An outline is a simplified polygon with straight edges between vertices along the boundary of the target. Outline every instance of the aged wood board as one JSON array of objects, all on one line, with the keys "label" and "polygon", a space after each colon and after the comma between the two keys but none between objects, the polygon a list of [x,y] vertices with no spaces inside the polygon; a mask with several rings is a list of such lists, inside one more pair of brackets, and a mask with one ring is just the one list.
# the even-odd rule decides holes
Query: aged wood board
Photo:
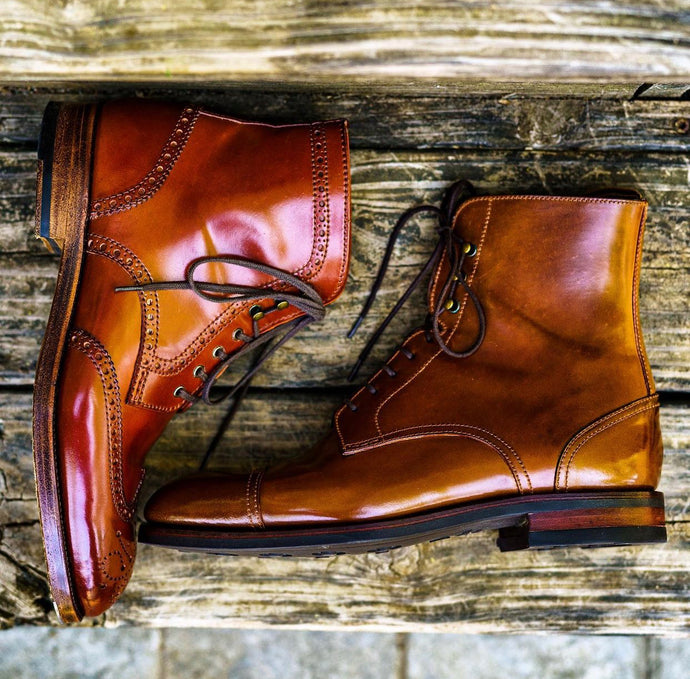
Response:
[{"label": "aged wood board", "polygon": [[[690,102],[666,97],[685,93],[686,88],[646,90],[653,98],[460,94],[365,94],[341,90],[243,89],[84,85],[4,89],[0,94],[0,516],[0,625],[56,623],[48,597],[33,485],[31,449],[31,392],[32,377],[58,264],[32,237],[35,182],[35,147],[42,109],[48,99],[94,99],[125,95],[191,100],[241,117],[284,122],[348,116],[352,133],[353,259],[348,287],[325,321],[296,338],[266,366],[213,463],[237,469],[299,453],[313,444],[329,427],[331,413],[352,390],[345,376],[372,327],[382,318],[433,247],[433,223],[424,219],[412,226],[396,248],[391,269],[372,314],[353,341],[344,337],[370,286],[392,224],[401,211],[413,204],[438,200],[445,185],[461,176],[472,180],[481,192],[581,193],[604,185],[638,188],[650,202],[641,287],[641,308],[646,340],[662,400],[662,423],[666,453],[662,485],[668,501],[669,539],[668,546],[499,554],[489,532],[383,554],[320,560],[270,560],[205,557],[142,547],[132,581],[121,601],[95,624],[246,626],[275,625],[346,628],[477,631],[563,630],[608,633],[684,634],[690,627],[688,488],[690,480],[690,308],[690,210],[688,203],[690,136],[678,122],[690,118]],[[166,480],[193,469],[223,413],[219,409],[193,408],[173,422],[150,456],[145,495]],[[363,370],[373,370],[423,314],[420,297],[410,301]]]},{"label": "aged wood board", "polygon": [[501,2],[426,0],[342,0],[335,2],[244,0],[178,0],[166,4],[150,0],[109,1],[77,0],[46,2],[39,0],[4,0],[1,19],[0,80],[15,82],[31,79],[52,79],[208,80],[240,82],[313,82],[403,88],[422,87],[431,82],[453,88],[460,79],[490,82],[499,80],[532,81],[628,82],[684,80],[690,70],[688,43],[690,13],[684,0],[669,0],[661,4],[644,0],[616,2],[577,0],[508,0]]}]

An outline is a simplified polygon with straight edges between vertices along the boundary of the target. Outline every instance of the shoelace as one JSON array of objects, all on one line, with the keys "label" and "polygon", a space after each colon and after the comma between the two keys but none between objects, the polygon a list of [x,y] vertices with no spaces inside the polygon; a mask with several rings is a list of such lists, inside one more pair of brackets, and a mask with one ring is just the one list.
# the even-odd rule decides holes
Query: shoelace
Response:
[{"label": "shoelace", "polygon": [[[452,185],[446,193],[440,207],[428,204],[418,206],[408,209],[401,215],[392,231],[375,281],[359,315],[348,334],[348,338],[352,338],[371,308],[384,278],[397,239],[404,226],[414,217],[423,213],[430,213],[438,217],[439,225],[437,229],[439,240],[430,257],[388,314],[374,332],[362,350],[347,380],[353,381],[367,357],[389,324],[425,276],[435,268],[444,254],[449,260],[449,273],[440,291],[433,311],[427,319],[425,331],[428,340],[435,339],[442,351],[452,357],[465,358],[476,352],[485,337],[486,323],[484,310],[479,299],[466,281],[462,267],[467,257],[473,257],[477,251],[476,246],[453,232],[452,225],[453,217],[464,200],[476,194],[469,181],[461,180]],[[455,297],[458,286],[463,288],[476,309],[479,321],[479,328],[476,338],[468,348],[461,351],[452,350],[442,336],[440,326],[440,316],[445,310],[455,314],[461,308]],[[382,368],[391,376],[397,375],[390,366],[386,365]],[[408,349],[402,348],[401,352],[410,359],[415,356]],[[348,398],[345,403],[356,412],[357,407]],[[371,393],[377,393],[373,385],[366,385]]]},{"label": "shoelace", "polygon": [[[208,374],[198,365],[193,374],[203,382],[199,397],[180,386],[175,389],[174,395],[191,403],[202,401],[209,405],[214,405],[233,397],[233,402],[223,419],[200,464],[200,469],[205,468],[209,459],[229,426],[250,385],[252,379],[266,360],[299,331],[310,323],[323,319],[326,311],[322,298],[312,286],[290,273],[268,265],[228,255],[203,257],[196,260],[188,267],[185,281],[167,281],[117,287],[115,292],[175,290],[190,290],[205,300],[217,303],[232,303],[272,299],[276,302],[268,309],[256,304],[249,309],[252,320],[252,334],[248,335],[238,328],[233,334],[233,339],[243,341],[245,345],[232,354],[227,354],[222,346],[215,347],[212,355],[220,361]],[[270,276],[294,288],[297,292],[276,291],[270,288],[216,283],[195,280],[195,272],[200,266],[211,263],[230,264],[250,269]],[[211,391],[220,375],[234,362],[256,348],[261,348],[251,366],[243,376],[220,397],[212,398]],[[258,322],[268,314],[292,305],[306,315],[261,334]]]}]

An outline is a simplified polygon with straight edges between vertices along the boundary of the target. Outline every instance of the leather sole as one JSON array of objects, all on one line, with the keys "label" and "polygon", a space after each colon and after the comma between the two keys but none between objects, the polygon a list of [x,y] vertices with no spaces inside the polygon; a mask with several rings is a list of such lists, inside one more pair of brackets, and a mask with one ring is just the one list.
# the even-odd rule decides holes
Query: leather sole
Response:
[{"label": "leather sole", "polygon": [[33,404],[33,448],[37,493],[50,588],[58,617],[64,622],[78,622],[84,616],[75,592],[61,489],[55,413],[58,379],[78,287],[83,260],[96,107],[81,105],[61,105],[50,103],[44,114],[38,153],[36,236],[41,238],[51,252],[62,253],[54,297],[37,365]]},{"label": "leather sole", "polygon": [[497,545],[503,551],[533,548],[540,549],[570,546],[596,547],[666,542],[666,535],[663,493],[648,491],[634,492],[613,491],[606,492],[543,494],[473,503],[426,513],[374,522],[277,528],[263,531],[231,531],[209,528],[144,522],[139,531],[139,542],[187,551],[196,551],[230,555],[254,555],[264,557],[283,557],[302,556],[325,557],[351,553],[383,552],[407,545],[490,529],[499,529]]}]

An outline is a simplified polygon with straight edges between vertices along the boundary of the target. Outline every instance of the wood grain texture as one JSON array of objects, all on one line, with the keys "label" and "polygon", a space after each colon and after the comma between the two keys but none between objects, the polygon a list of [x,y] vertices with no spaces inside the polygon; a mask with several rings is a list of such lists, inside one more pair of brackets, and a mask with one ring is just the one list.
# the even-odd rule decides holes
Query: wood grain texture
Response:
[{"label": "wood grain texture", "polygon": [[[491,149],[556,151],[573,150],[608,151],[642,149],[649,151],[684,151],[690,147],[690,134],[677,123],[690,115],[690,101],[678,98],[642,100],[587,98],[572,92],[559,96],[539,97],[507,88],[498,94],[488,95],[475,92],[460,94],[436,93],[429,95],[345,91],[341,90],[288,89],[268,85],[257,90],[244,88],[170,87],[119,84],[108,86],[91,85],[30,88],[0,88],[0,143],[33,146],[38,138],[43,110],[48,101],[98,101],[119,98],[150,98],[199,105],[240,118],[280,124],[337,118],[349,119],[351,147],[355,149]],[[670,91],[680,97],[690,84]],[[661,96],[658,86],[650,90]]]},{"label": "wood grain texture", "polygon": [[82,0],[48,3],[37,0],[5,0],[0,28],[4,35],[0,48],[0,78],[13,82],[29,79],[202,79],[222,81],[337,82],[433,87],[440,81],[469,80],[634,81],[684,79],[690,70],[690,53],[687,47],[690,20],[686,3],[676,0],[660,4],[637,0],[613,3],[564,0],[488,2],[431,0],[395,1],[391,0],[277,3],[266,0],[183,0],[163,4],[149,0],[132,0],[126,3]]},{"label": "wood grain texture", "polygon": [[[676,120],[690,117],[690,102],[678,100],[688,88],[665,85],[646,89],[646,100],[627,101],[638,86],[577,87],[565,95],[560,84],[484,84],[474,93],[461,84],[402,86],[400,78],[368,92],[356,77],[340,83],[297,82],[292,72],[283,83],[260,88],[205,86],[73,83],[0,88],[0,579],[0,628],[22,623],[56,624],[47,587],[34,490],[31,450],[31,382],[58,264],[33,238],[36,140],[43,106],[50,98],[89,100],[127,95],[192,101],[245,118],[285,123],[343,116],[350,118],[353,150],[353,261],[348,286],[325,320],[296,337],[264,368],[213,463],[237,470],[304,452],[329,429],[332,412],[351,391],[344,377],[365,339],[433,248],[434,223],[422,219],[402,237],[375,307],[354,342],[344,338],[369,289],[392,225],[402,210],[424,201],[436,202],[449,182],[466,176],[483,192],[581,193],[604,186],[635,186],[647,196],[650,206],[643,263],[641,302],[645,336],[658,386],[667,392],[662,410],[665,462],[660,489],[666,494],[670,541],[666,546],[500,554],[489,532],[383,554],[320,560],[270,560],[207,557],[142,547],[132,581],[121,601],[103,617],[86,625],[273,626],[474,632],[575,631],[597,633],[687,634],[690,618],[688,583],[690,451],[690,309],[690,208],[687,202],[690,135],[678,132]],[[98,5],[107,22],[98,25],[91,5],[71,1],[46,8],[28,0],[12,3],[20,30],[25,8],[34,6],[35,34],[44,33],[47,64],[90,62],[97,70],[116,53],[125,58],[135,41],[159,24],[160,15],[143,16],[144,0],[128,3],[126,17],[116,1]],[[149,456],[144,498],[163,482],[195,468],[222,415],[222,409],[196,407],[174,419]],[[421,294],[409,302],[363,369],[362,378],[383,361],[406,331],[424,316]],[[286,12],[305,10],[304,27],[321,11],[342,19],[344,35],[348,30],[345,2],[326,6],[298,3]],[[227,13],[230,2],[194,3],[199,15],[190,25],[191,34],[202,35],[211,7]],[[630,11],[643,12],[643,3],[595,4],[595,11],[618,14],[625,27]],[[82,52],[56,55],[55,46],[101,32],[105,44],[83,42]],[[542,10],[508,3],[516,22],[536,23]],[[390,5],[386,17],[411,17],[410,8]],[[473,3],[476,14],[505,11],[488,3]],[[649,32],[660,12],[657,6],[644,9]],[[120,32],[137,18],[142,27],[138,37]],[[171,11],[181,17],[193,3],[184,0]],[[365,14],[385,3],[358,3]],[[78,28],[66,30],[60,22],[65,16]],[[274,14],[256,17],[257,26],[278,15]],[[681,8],[672,2],[661,20]],[[16,49],[11,42],[0,46],[0,54]],[[233,33],[208,40],[240,40]],[[440,16],[448,25],[449,2]],[[574,12],[585,3],[566,3]],[[676,31],[686,30],[676,16]],[[601,36],[611,29],[604,21]]]},{"label": "wood grain texture", "polygon": [[[690,508],[687,504],[687,489],[690,478],[690,413],[687,406],[669,405],[661,409],[666,455],[661,487],[666,496],[670,539],[668,545],[596,550],[577,549],[501,554],[494,545],[495,534],[488,532],[397,550],[388,554],[341,557],[326,560],[306,559],[269,560],[191,555],[142,546],[131,583],[119,603],[96,624],[164,626],[231,626],[281,625],[329,628],[415,629],[472,632],[515,632],[535,630],[670,634],[682,632],[690,622],[690,594],[687,589],[687,551],[690,540]],[[0,481],[3,499],[0,503],[0,627],[25,622],[47,624],[51,619],[33,485],[30,445],[30,394],[0,395],[3,435],[0,451]],[[296,454],[316,441],[329,426],[330,413],[341,400],[340,393],[251,393],[213,465],[236,469]],[[175,419],[148,458],[148,476],[144,497],[162,482],[193,469],[200,458],[199,441],[207,441],[221,416],[217,409],[196,408]]]},{"label": "wood grain texture", "polygon": [[[505,151],[386,151],[361,149],[352,153],[353,247],[350,278],[342,297],[331,307],[326,320],[303,331],[262,370],[255,383],[264,386],[342,385],[368,334],[386,314],[433,248],[434,226],[431,220],[421,220],[401,237],[389,273],[371,313],[355,340],[344,338],[369,292],[392,225],[405,208],[427,201],[438,202],[444,188],[460,176],[470,179],[482,193],[550,193],[581,194],[600,186],[636,186],[650,201],[641,284],[641,310],[647,348],[659,389],[685,391],[690,383],[690,311],[687,304],[687,291],[690,287],[690,208],[687,204],[689,154],[638,151],[634,153]],[[0,253],[0,323],[5,330],[0,337],[0,383],[26,386],[31,383],[57,269],[57,259],[50,257],[33,237],[34,163],[33,152],[0,152],[0,204],[4,196],[9,208],[0,220],[0,236],[4,253]],[[421,294],[404,308],[367,363],[363,372],[372,371],[410,329],[423,320],[424,311]]]}]

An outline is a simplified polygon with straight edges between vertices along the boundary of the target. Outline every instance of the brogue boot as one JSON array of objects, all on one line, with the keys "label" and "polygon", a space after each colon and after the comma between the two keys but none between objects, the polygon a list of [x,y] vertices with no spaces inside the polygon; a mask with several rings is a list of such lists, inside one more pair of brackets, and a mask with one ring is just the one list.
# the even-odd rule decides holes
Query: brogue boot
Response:
[{"label": "brogue boot", "polygon": [[[213,401],[219,392],[210,388],[235,358],[259,346],[264,358],[311,320],[318,320],[344,287],[349,263],[349,183],[347,131],[344,121],[280,126],[242,122],[193,107],[156,102],[129,101],[92,105],[48,105],[44,119],[39,151],[37,233],[61,258],[54,300],[37,368],[34,403],[34,449],[37,489],[51,592],[63,622],[100,614],[114,602],[128,583],[135,557],[135,509],[145,455],[173,415],[198,400]],[[234,386],[235,395],[246,385],[259,362]]]},{"label": "brogue boot", "polygon": [[[406,338],[384,366],[335,413],[333,431],[302,459],[244,476],[208,472],[176,481],[157,491],[145,509],[144,541],[176,548],[268,555],[323,555],[382,550],[482,529],[499,529],[498,545],[502,550],[570,545],[611,545],[665,541],[663,494],[656,492],[662,457],[658,400],[643,343],[639,318],[638,287],[646,204],[632,193],[614,192],[596,197],[474,196],[469,184],[459,183],[451,188],[441,209],[423,205],[402,215],[391,240],[416,213],[430,212],[438,218],[439,242],[423,271],[431,271],[427,323]],[[391,243],[375,286],[379,285],[392,250]],[[407,299],[409,288],[393,312]]]}]

